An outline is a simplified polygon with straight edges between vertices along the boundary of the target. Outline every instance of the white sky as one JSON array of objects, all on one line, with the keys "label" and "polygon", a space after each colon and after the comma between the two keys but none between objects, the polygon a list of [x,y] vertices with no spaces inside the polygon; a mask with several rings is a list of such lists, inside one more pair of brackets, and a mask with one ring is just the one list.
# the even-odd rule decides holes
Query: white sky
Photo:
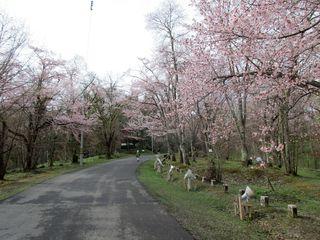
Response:
[{"label": "white sky", "polygon": [[[157,8],[162,1],[160,0],[94,0],[94,4],[91,21],[91,28],[88,55],[87,48],[90,13],[90,0],[0,0],[0,10],[24,23],[31,36],[32,43],[37,46],[44,47],[54,52],[65,59],[69,59],[76,55],[79,55],[85,58],[90,70],[96,71],[100,76],[109,73],[120,75],[129,69],[135,69],[138,65],[138,57],[146,57],[150,56],[155,43],[152,38],[152,33],[146,30],[145,16],[150,12]],[[179,0],[177,1],[182,7],[187,8],[190,0]]]}]

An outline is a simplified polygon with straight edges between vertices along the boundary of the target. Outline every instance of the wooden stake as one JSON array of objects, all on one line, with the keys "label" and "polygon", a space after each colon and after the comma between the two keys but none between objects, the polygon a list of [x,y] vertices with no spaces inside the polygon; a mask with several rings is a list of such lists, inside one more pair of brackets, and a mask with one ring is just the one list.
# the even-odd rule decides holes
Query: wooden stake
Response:
[{"label": "wooden stake", "polygon": [[251,218],[252,220],[252,213],[253,205],[250,203],[246,203],[244,206],[245,212],[245,216],[248,216],[250,220]]},{"label": "wooden stake", "polygon": [[225,194],[226,193],[228,192],[228,184],[223,184]]},{"label": "wooden stake", "polygon": [[269,205],[269,197],[267,196],[261,196],[260,199],[260,205],[264,207],[268,207]]},{"label": "wooden stake", "polygon": [[238,203],[238,195],[234,200],[234,213],[236,217],[238,214],[238,210],[239,212],[238,208],[239,210]]},{"label": "wooden stake", "polygon": [[294,218],[298,217],[297,206],[293,204],[289,204],[288,207],[288,214],[289,216]]},{"label": "wooden stake", "polygon": [[242,203],[241,196],[238,196],[239,210],[240,221],[241,220],[243,220],[245,216],[244,213],[244,208]]}]

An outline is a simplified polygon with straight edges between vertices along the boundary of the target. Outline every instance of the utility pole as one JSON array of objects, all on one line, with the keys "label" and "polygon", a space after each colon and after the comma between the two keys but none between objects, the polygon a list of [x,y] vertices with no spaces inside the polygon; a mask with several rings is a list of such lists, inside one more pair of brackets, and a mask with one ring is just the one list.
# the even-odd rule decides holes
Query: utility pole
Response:
[{"label": "utility pole", "polygon": [[152,149],[152,153],[154,153],[154,141],[153,134],[151,134],[151,141]]},{"label": "utility pole", "polygon": [[83,148],[84,142],[83,140],[84,134],[82,129],[80,135],[80,157],[79,155],[80,166],[84,165],[83,164]]},{"label": "utility pole", "polygon": [[[86,59],[88,63],[89,54],[90,38],[91,28],[92,14],[94,3],[94,1],[92,0],[90,0],[90,14],[89,18],[88,35],[87,41],[86,58]],[[79,158],[80,166],[84,165],[83,164],[84,150],[84,133],[83,129],[81,129],[80,136],[80,151]]]}]

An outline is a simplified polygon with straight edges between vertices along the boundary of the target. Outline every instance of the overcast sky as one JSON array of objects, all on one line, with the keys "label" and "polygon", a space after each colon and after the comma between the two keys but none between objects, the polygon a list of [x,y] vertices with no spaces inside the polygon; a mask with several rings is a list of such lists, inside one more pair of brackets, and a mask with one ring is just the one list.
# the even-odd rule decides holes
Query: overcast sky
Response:
[{"label": "overcast sky", "polygon": [[[130,68],[133,69],[137,68],[138,61],[138,57],[150,57],[154,44],[152,37],[152,33],[146,30],[145,16],[150,12],[156,9],[162,1],[160,0],[94,0],[93,12],[90,12],[90,0],[0,0],[0,7],[1,11],[5,11],[8,15],[17,19],[24,23],[31,36],[32,42],[37,46],[44,47],[56,53],[65,59],[70,59],[75,55],[79,55],[85,57],[90,69],[101,75],[108,73],[120,74]],[[90,14],[92,14],[91,23],[91,28],[88,55],[87,51]],[[178,3],[185,8],[189,5],[189,0],[178,0]]]}]

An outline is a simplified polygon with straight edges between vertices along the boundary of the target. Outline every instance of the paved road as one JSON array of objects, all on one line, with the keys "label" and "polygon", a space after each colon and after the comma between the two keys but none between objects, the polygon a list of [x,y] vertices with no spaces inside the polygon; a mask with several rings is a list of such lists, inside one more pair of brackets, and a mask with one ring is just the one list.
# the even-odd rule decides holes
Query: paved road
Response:
[{"label": "paved road", "polygon": [[147,193],[137,180],[135,174],[137,163],[133,157],[100,165],[87,169],[63,175],[35,186],[0,203],[0,239],[7,240],[26,239],[35,240],[44,240],[55,239],[59,240],[98,239],[128,239],[132,240],[139,239],[151,240],[155,239],[168,240],[176,240],[181,239],[188,240],[193,238],[185,230],[181,228],[174,218],[167,214],[165,210],[151,197]]}]

